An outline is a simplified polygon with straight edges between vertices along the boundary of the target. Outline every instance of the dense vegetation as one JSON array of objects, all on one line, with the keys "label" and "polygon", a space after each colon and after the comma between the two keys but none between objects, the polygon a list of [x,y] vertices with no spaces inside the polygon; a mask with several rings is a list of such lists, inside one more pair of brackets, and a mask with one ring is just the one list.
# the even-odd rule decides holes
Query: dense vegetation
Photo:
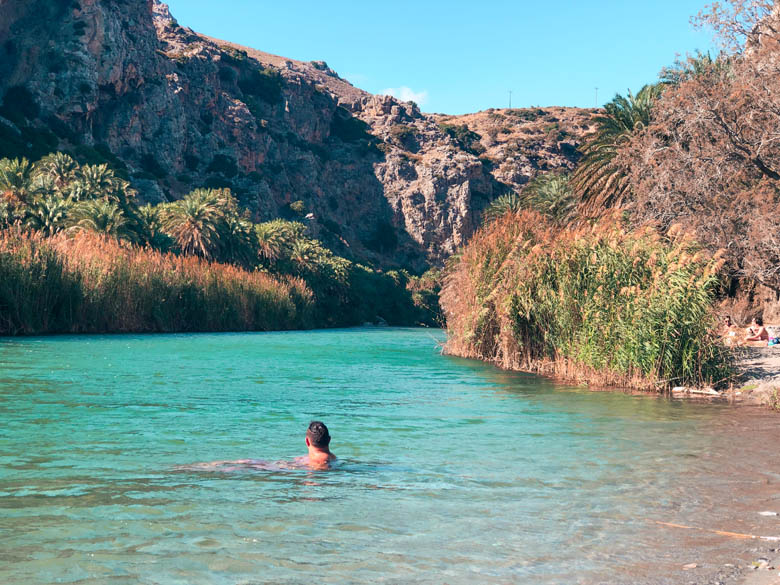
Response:
[{"label": "dense vegetation", "polygon": [[663,236],[651,228],[635,231],[627,230],[618,216],[607,216],[594,225],[562,231],[549,219],[533,211],[508,212],[479,231],[448,274],[441,299],[450,335],[446,350],[458,355],[489,360],[503,367],[541,372],[610,385],[652,388],[672,385],[718,383],[728,376],[725,357],[711,332],[713,324],[711,308],[722,259],[704,254],[690,236],[675,229]]},{"label": "dense vegetation", "polygon": [[[678,223],[692,232],[710,251],[725,248],[730,292],[750,293],[757,284],[774,292],[775,301],[780,298],[780,145],[775,137],[780,121],[780,47],[776,33],[780,20],[774,2],[763,0],[733,0],[722,5],[715,4],[697,18],[701,24],[713,26],[725,50],[715,57],[699,54],[688,58],[663,71],[659,82],[627,100],[618,97],[606,108],[597,138],[586,149],[584,163],[575,171],[573,184],[590,216],[608,206],[624,209],[634,225],[653,224],[663,231]],[[604,188],[595,180],[602,167]]]},{"label": "dense vegetation", "polygon": [[[0,160],[0,316],[0,334],[63,331],[113,331],[259,329],[350,325],[383,320],[391,324],[435,323],[436,307],[424,282],[400,270],[381,273],[337,256],[307,235],[305,224],[280,219],[256,224],[239,207],[235,197],[227,189],[197,189],[178,202],[138,206],[131,186],[107,165],[80,165],[67,154],[54,153],[32,164],[25,159]],[[60,287],[65,298],[54,292]]]},{"label": "dense vegetation", "polygon": [[765,320],[780,319],[780,148],[776,135],[780,122],[780,14],[769,0],[731,0],[724,4],[714,4],[698,17],[699,23],[713,27],[724,45],[723,53],[691,56],[662,71],[660,79],[625,97],[618,95],[597,115],[597,130],[582,148],[583,158],[570,175],[541,174],[519,193],[501,196],[485,211],[483,228],[452,265],[441,297],[451,335],[448,349],[454,353],[493,361],[501,366],[542,371],[599,383],[648,387],[716,383],[727,377],[729,356],[718,348],[711,334],[716,308],[737,314],[741,322],[764,313]]},{"label": "dense vegetation", "polygon": [[0,332],[7,334],[59,333],[68,332],[141,332],[263,330],[304,328],[312,326],[315,307],[312,293],[302,280],[295,278],[277,278],[262,272],[249,272],[230,265],[210,263],[196,257],[165,254],[146,248],[121,244],[116,240],[84,231],[70,237],[63,233],[47,238],[40,232],[28,232],[17,227],[0,231]]}]

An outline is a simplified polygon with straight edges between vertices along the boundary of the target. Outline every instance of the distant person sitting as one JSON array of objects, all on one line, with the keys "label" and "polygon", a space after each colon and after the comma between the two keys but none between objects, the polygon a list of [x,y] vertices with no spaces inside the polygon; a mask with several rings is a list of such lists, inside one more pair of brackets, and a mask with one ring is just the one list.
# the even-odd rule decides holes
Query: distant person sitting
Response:
[{"label": "distant person sitting", "polygon": [[739,343],[737,336],[737,329],[729,315],[726,315],[723,321],[719,333],[725,345],[730,346]]},{"label": "distant person sitting", "polygon": [[308,448],[308,455],[303,457],[297,458],[295,462],[317,469],[328,469],[332,461],[336,460],[336,456],[329,450],[329,446],[331,439],[327,426],[323,423],[319,421],[312,421],[309,426],[306,433],[305,441]]},{"label": "distant person sitting", "polygon": [[753,320],[751,326],[748,328],[745,340],[749,342],[764,341],[768,342],[769,338],[768,332],[764,326],[762,317],[758,317]]},{"label": "distant person sitting", "polygon": [[726,315],[723,321],[722,326],[722,334],[725,336],[733,336],[737,333],[735,331],[736,327],[733,322],[730,315]]}]

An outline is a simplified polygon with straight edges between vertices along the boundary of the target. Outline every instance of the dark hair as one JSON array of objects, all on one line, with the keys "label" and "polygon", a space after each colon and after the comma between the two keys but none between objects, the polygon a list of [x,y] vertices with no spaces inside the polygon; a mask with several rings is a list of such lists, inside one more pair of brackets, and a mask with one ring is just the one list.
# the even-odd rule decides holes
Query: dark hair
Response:
[{"label": "dark hair", "polygon": [[309,426],[306,435],[309,439],[312,446],[319,448],[327,448],[331,439],[327,426],[323,423],[319,421],[312,421]]},{"label": "dark hair", "polygon": [[763,321],[762,317],[756,317],[755,320],[756,324],[760,326],[763,326]]}]

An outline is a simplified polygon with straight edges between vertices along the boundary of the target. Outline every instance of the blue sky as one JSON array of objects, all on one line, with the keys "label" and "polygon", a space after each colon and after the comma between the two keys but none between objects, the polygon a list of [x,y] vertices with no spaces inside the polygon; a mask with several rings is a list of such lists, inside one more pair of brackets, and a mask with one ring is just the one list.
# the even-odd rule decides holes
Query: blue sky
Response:
[{"label": "blue sky", "polygon": [[406,99],[416,99],[424,111],[459,114],[508,105],[510,89],[513,107],[558,105],[588,107],[596,105],[596,86],[600,106],[620,92],[636,91],[644,84],[655,80],[660,69],[674,62],[676,55],[711,49],[711,32],[694,30],[688,19],[702,9],[707,0],[658,0],[651,2],[581,0],[533,1],[483,0],[479,2],[427,0],[384,2],[309,1],[286,2],[255,0],[167,0],[172,12],[180,24],[205,34],[297,60],[323,60],[351,83],[373,93],[392,93]]}]

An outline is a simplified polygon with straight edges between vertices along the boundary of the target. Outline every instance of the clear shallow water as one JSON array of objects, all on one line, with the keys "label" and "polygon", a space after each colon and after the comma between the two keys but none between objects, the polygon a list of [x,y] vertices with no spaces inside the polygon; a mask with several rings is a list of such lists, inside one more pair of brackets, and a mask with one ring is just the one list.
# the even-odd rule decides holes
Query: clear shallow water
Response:
[{"label": "clear shallow water", "polygon": [[[441,332],[410,329],[361,329],[293,333],[62,337],[0,340],[0,583],[146,583],[153,584],[322,583],[678,583],[693,580],[681,565],[695,561],[699,575],[751,559],[753,544],[697,531],[655,525],[656,520],[753,534],[780,534],[780,520],[758,515],[759,510],[780,511],[779,417],[720,406],[566,388],[532,376],[502,372],[486,365],[438,355]],[[288,459],[304,453],[303,433],[311,418],[327,422],[341,466],[329,472],[240,470],[231,472],[186,471],[176,466],[220,459]]]}]

